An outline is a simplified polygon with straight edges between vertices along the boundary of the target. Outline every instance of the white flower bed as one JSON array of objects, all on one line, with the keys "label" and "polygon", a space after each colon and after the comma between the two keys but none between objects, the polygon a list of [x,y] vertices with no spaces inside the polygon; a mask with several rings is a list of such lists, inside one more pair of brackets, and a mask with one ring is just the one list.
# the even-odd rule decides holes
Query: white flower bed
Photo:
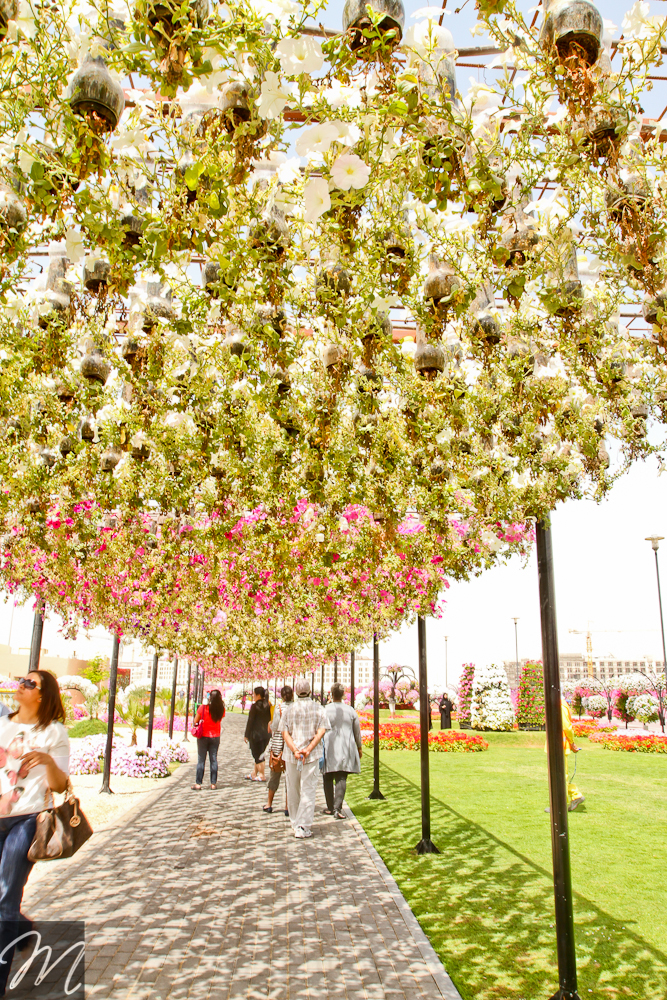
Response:
[{"label": "white flower bed", "polygon": [[481,667],[475,671],[471,709],[471,724],[473,729],[507,731],[513,728],[514,714],[506,672],[503,667],[494,664]]}]

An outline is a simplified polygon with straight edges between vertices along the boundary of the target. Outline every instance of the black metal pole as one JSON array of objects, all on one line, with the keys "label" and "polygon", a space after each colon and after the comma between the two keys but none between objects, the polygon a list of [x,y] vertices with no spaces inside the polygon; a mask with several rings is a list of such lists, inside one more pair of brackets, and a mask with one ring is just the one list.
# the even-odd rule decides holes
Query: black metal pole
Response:
[{"label": "black metal pole", "polygon": [[428,737],[431,707],[428,692],[426,642],[426,625],[424,617],[418,616],[417,620],[418,632],[419,689],[420,709],[420,755],[421,777],[421,802],[422,836],[416,847],[417,854],[436,854],[440,853],[431,840],[430,813],[430,782]]},{"label": "black metal pole", "polygon": [[147,739],[147,746],[152,748],[152,742],[154,723],[154,716],[156,696],[157,681],[159,652],[156,650],[153,657],[149,706],[148,732]]},{"label": "black metal pole", "polygon": [[202,667],[200,674],[200,694],[199,703],[200,707],[203,704],[205,696],[205,673]]},{"label": "black metal pole", "polygon": [[320,701],[323,706],[325,701],[324,694],[324,662],[322,662],[321,667],[321,680]]},{"label": "black metal pole", "polygon": [[658,560],[658,551],[657,544],[654,550],[659,602],[661,626],[661,630],[663,653],[663,667],[667,685],[667,653],[665,643],[665,638],[663,614],[661,595],[661,591]]},{"label": "black metal pole", "polygon": [[556,935],[559,976],[559,988],[551,1000],[580,1000],[577,990],[577,976],[568,827],[565,757],[563,746],[563,739],[554,575],[551,529],[543,522],[537,522],[536,532],[545,696],[546,731],[548,760]]},{"label": "black metal pole", "polygon": [[355,701],[355,652],[353,649],[350,653],[350,706],[354,709]]},{"label": "black metal pole", "polygon": [[314,683],[315,674],[314,670],[311,670],[311,695],[314,700],[315,697]]},{"label": "black metal pole", "polygon": [[39,602],[34,613],[33,626],[28,672],[39,670],[40,663],[44,618],[45,607],[43,602]]},{"label": "black metal pole", "polygon": [[379,644],[376,632],[374,633],[373,642],[373,681],[374,685],[373,706],[373,730],[374,734],[373,751],[373,789],[368,799],[383,799],[386,797],[380,792],[379,781],[379,663]]},{"label": "black metal pole", "polygon": [[189,741],[188,734],[188,723],[190,703],[191,666],[191,661],[188,659],[188,664],[186,688],[186,706],[184,730],[184,737],[183,742]]},{"label": "black metal pole", "polygon": [[113,794],[110,788],[110,770],[113,742],[113,733],[116,699],[120,640],[118,635],[114,635],[110,665],[109,683],[107,737],[103,769],[103,782],[100,793]]},{"label": "black metal pole", "polygon": [[173,667],[173,672],[171,698],[170,709],[170,713],[168,733],[169,739],[173,739],[173,732],[175,712],[176,693],[178,666],[178,656],[174,654]]},{"label": "black metal pole", "polygon": [[338,658],[336,654],[334,657],[334,672],[333,679],[334,683],[337,683],[338,679]]}]

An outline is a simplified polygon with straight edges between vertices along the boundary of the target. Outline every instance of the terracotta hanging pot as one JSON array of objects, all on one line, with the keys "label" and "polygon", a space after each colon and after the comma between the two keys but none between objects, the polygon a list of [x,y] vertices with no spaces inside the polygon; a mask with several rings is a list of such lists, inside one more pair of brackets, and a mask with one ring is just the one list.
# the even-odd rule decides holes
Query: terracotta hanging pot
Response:
[{"label": "terracotta hanging pot", "polygon": [[346,0],[342,20],[344,32],[351,32],[350,48],[362,57],[368,46],[368,41],[363,34],[364,29],[371,28],[371,22],[366,7],[370,7],[375,15],[380,15],[380,20],[378,26],[380,33],[384,35],[392,30],[396,32],[392,45],[394,47],[399,44],[402,36],[405,18],[404,8],[401,0]]},{"label": "terracotta hanging pot", "polygon": [[92,442],[94,440],[96,431],[96,424],[94,418],[90,415],[86,416],[79,422],[78,433],[82,441]]},{"label": "terracotta hanging pot", "polygon": [[174,320],[176,315],[172,302],[172,291],[169,286],[158,281],[148,281],[143,330],[148,333],[157,323],[158,319]]},{"label": "terracotta hanging pot", "polygon": [[[131,209],[125,211],[121,219],[121,224],[125,230],[125,234],[123,240],[123,244],[126,248],[137,246],[140,242],[144,224],[142,214]],[[134,190],[134,197],[140,208],[148,208],[150,199],[148,185],[142,187]]]},{"label": "terracotta hanging pot", "polygon": [[521,268],[537,252],[540,241],[539,234],[527,224],[533,219],[523,211],[523,205],[527,204],[527,199],[523,199],[523,203],[505,217],[505,229],[502,239],[502,245],[508,254],[505,264],[506,268]]},{"label": "terracotta hanging pot", "polygon": [[88,119],[95,130],[105,132],[115,131],[125,106],[124,92],[120,84],[112,77],[102,56],[87,55],[83,64],[74,75],[68,88],[66,96],[74,112]]},{"label": "terracotta hanging pot", "polygon": [[100,290],[106,287],[111,268],[110,262],[103,260],[96,260],[90,265],[84,263],[83,278],[83,284],[85,289],[95,294],[99,294]]},{"label": "terracotta hanging pot", "polygon": [[[160,30],[169,36],[173,34],[177,24],[175,16],[180,15],[183,4],[179,2],[165,3],[158,0],[144,0],[143,6],[146,18],[151,28]],[[203,27],[209,16],[209,0],[189,0],[188,5],[190,13],[190,21],[199,27]]]},{"label": "terracotta hanging pot", "polygon": [[81,359],[81,374],[87,379],[92,382],[96,382],[105,383],[111,371],[111,365],[105,358],[102,351],[99,347],[94,347]]},{"label": "terracotta hanging pot", "polygon": [[327,371],[332,372],[350,364],[351,361],[349,348],[337,343],[328,343],[324,345],[322,353],[322,362]]},{"label": "terracotta hanging pot", "polygon": [[602,17],[596,7],[587,0],[545,0],[545,13],[540,35],[540,43],[546,49],[555,49],[560,62],[575,63],[591,66],[597,61],[601,49],[604,26]]},{"label": "terracotta hanging pot", "polygon": [[75,440],[71,436],[67,435],[61,439],[59,446],[59,450],[63,458],[70,454],[75,451]]},{"label": "terracotta hanging pot", "polygon": [[415,369],[420,376],[431,380],[444,371],[445,365],[445,356],[444,351],[440,343],[429,342],[422,338],[418,334],[418,339],[414,356],[414,365]]}]

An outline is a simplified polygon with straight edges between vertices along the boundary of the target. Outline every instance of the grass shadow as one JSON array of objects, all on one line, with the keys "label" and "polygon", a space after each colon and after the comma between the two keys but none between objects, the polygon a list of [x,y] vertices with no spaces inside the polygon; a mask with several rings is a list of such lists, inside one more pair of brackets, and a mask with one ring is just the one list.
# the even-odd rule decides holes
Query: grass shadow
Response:
[{"label": "grass shadow", "polygon": [[[417,857],[413,850],[421,834],[419,786],[382,762],[382,787],[387,797],[386,802],[370,802],[365,798],[373,784],[366,769],[347,795],[355,813],[387,865],[460,992],[464,1000],[548,1000],[558,986],[555,944],[552,874],[478,824],[466,818],[437,797],[432,797],[432,837],[442,854]],[[665,1000],[667,996],[667,956],[632,931],[631,922],[616,919],[580,893],[574,893],[580,997],[584,1000]],[[631,892],[631,862],[627,889]]]}]

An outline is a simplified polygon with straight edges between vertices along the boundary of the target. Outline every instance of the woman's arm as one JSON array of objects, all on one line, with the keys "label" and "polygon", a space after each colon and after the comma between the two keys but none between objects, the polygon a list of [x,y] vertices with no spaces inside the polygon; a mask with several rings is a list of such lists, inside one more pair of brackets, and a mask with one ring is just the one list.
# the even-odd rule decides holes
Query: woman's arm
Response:
[{"label": "woman's arm", "polygon": [[53,758],[49,754],[38,751],[32,751],[21,756],[21,772],[26,773],[33,769],[34,767],[42,765],[46,766],[46,775],[49,787],[53,791],[60,793],[66,790],[68,779],[68,775],[57,766]]}]

